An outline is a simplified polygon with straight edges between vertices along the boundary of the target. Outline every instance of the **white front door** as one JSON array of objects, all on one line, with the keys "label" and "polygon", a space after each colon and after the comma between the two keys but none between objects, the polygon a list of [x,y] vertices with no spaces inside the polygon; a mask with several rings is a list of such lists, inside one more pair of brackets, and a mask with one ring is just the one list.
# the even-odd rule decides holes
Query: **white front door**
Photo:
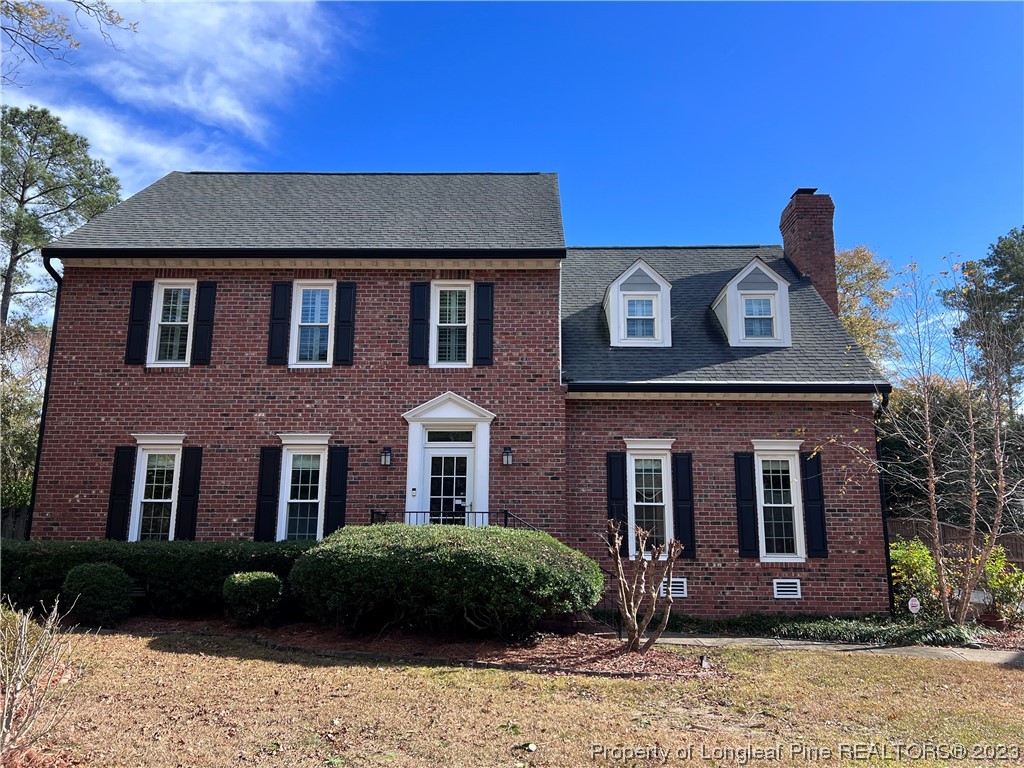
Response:
[{"label": "white front door", "polygon": [[473,448],[437,447],[428,447],[426,453],[424,487],[428,492],[427,507],[429,514],[427,522],[438,524],[475,525],[476,520],[473,490],[473,460],[474,452]]},{"label": "white front door", "polygon": [[402,415],[409,423],[409,448],[406,485],[406,522],[412,524],[444,523],[483,526],[488,525],[490,448],[490,424],[496,415],[451,392],[447,392]]}]

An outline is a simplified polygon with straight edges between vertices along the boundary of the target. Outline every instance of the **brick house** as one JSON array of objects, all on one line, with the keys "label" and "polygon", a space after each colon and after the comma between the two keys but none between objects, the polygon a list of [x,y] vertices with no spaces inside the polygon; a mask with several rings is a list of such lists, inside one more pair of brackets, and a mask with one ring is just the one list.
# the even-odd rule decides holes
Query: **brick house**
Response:
[{"label": "brick house", "polygon": [[798,189],[782,215],[783,246],[565,248],[555,174],[296,174],[172,173],[43,250],[44,261],[62,261],[50,376],[33,509],[32,537],[42,539],[317,539],[341,526],[395,519],[418,523],[533,525],[600,559],[608,516],[681,540],[687,548],[675,589],[686,613],[723,615],[755,611],[872,613],[888,609],[885,537],[878,483],[832,437],[874,450],[873,398],[889,387],[838,323],[831,198]]}]

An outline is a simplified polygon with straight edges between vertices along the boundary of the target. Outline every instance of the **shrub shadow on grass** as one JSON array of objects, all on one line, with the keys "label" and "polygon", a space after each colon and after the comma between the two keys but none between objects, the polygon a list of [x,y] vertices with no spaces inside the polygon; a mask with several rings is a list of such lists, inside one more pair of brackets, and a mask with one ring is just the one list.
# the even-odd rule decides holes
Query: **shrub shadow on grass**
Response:
[{"label": "shrub shadow on grass", "polygon": [[[151,650],[166,653],[201,656],[209,656],[313,667],[346,666],[378,666],[382,664],[419,664],[415,657],[407,658],[385,653],[375,653],[371,651],[312,649],[297,645],[292,646],[272,641],[258,634],[221,635],[190,632],[167,632],[152,636],[148,643]],[[439,662],[425,659],[423,665],[434,666]]]}]

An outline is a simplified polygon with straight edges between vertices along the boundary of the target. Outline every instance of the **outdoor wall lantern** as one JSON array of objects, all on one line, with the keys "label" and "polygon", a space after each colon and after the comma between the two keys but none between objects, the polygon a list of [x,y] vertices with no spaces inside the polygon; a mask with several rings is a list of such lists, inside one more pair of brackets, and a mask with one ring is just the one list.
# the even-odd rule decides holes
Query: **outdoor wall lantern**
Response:
[{"label": "outdoor wall lantern", "polygon": [[392,462],[392,449],[389,447],[385,447],[381,449],[380,458],[380,464],[383,466],[390,466]]},{"label": "outdoor wall lantern", "polygon": [[513,465],[513,449],[510,447],[504,447],[502,453],[502,461],[503,465]]}]

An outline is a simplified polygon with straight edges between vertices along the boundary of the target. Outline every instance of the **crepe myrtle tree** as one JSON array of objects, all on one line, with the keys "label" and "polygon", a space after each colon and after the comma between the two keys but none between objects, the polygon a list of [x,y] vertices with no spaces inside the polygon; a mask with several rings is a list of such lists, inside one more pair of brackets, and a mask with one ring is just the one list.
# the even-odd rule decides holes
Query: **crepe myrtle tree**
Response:
[{"label": "crepe myrtle tree", "polygon": [[[665,545],[653,546],[648,550],[651,532],[636,525],[634,529],[637,557],[632,563],[622,557],[623,541],[622,526],[618,520],[608,520],[607,550],[613,565],[613,577],[615,581],[617,607],[627,632],[626,652],[645,654],[664,633],[670,616],[673,600],[670,587],[675,565],[684,547],[676,540],[671,540]],[[662,612],[659,624],[643,639],[660,608]]]},{"label": "crepe myrtle tree", "polygon": [[[940,276],[930,277],[911,267],[895,304],[900,358],[894,393],[879,409],[877,424],[880,445],[877,453],[846,440],[847,446],[883,475],[890,493],[891,509],[928,520],[937,574],[937,598],[945,621],[961,624],[967,621],[972,591],[978,586],[999,535],[1019,526],[1024,496],[1024,428],[1019,388],[1014,387],[1016,337],[1013,326],[1003,321],[998,305],[989,293],[970,289],[977,276],[960,264],[952,264]],[[940,525],[949,521],[966,529],[961,547],[943,547]]]}]

